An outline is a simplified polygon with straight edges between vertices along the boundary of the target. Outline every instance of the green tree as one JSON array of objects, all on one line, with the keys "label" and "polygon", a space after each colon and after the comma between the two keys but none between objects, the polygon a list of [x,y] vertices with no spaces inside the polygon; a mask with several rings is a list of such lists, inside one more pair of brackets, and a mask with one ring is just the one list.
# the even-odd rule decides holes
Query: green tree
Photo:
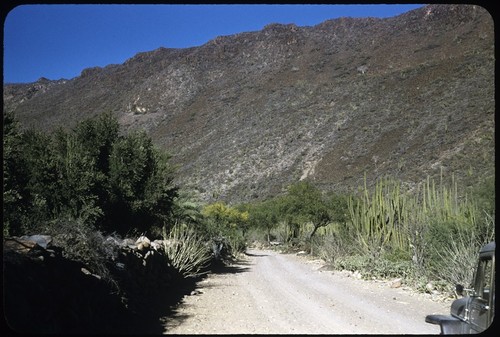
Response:
[{"label": "green tree", "polygon": [[[331,211],[329,210],[328,203],[320,190],[308,182],[302,181],[289,186],[286,196],[283,199],[281,210],[287,220],[296,227],[301,223],[310,222],[315,226],[309,236],[309,240],[313,237],[318,228],[328,225],[333,219]],[[296,231],[293,237],[297,236]]]},{"label": "green tree", "polygon": [[29,208],[29,219],[25,225],[30,228],[25,228],[24,232],[31,230],[36,226],[54,218],[62,201],[59,182],[60,176],[55,159],[55,152],[52,139],[49,135],[33,130],[28,130],[23,133],[23,149],[26,162],[29,196],[28,201],[32,204]]},{"label": "green tree", "polygon": [[[111,203],[109,220],[114,222],[119,220],[120,224],[116,230],[123,233],[132,230],[147,231],[152,225],[161,226],[163,222],[169,219],[173,202],[178,190],[173,184],[173,176],[174,170],[168,162],[169,156],[154,148],[152,141],[144,132],[137,132],[118,139],[114,144],[110,158],[110,177]],[[117,224],[108,222],[107,227],[113,227]]]},{"label": "green tree", "polygon": [[278,223],[279,219],[277,204],[275,199],[270,199],[256,204],[249,205],[249,225],[255,228],[260,228],[265,230],[267,235],[267,241],[270,242],[271,238],[271,232],[273,228],[275,228]]},{"label": "green tree", "polygon": [[173,186],[174,170],[169,161],[170,156],[153,146],[152,140],[142,131],[123,136],[119,136],[119,126],[115,118],[108,114],[81,122],[74,129],[66,131],[61,128],[52,133],[48,134],[33,130],[20,131],[19,125],[11,114],[4,114],[4,158],[3,162],[4,182],[4,234],[17,235],[44,230],[61,221],[71,220],[73,224],[84,224],[96,229],[123,234],[133,231],[147,231],[153,226],[160,226],[171,219],[173,202],[177,194],[177,187]]},{"label": "green tree", "polygon": [[[245,240],[244,236],[248,221],[249,216],[248,211],[241,211],[234,207],[229,206],[221,202],[215,202],[215,203],[207,205],[203,208],[202,213],[205,218],[205,229],[207,237],[217,246],[217,245],[221,244],[226,247],[228,253],[240,252],[244,250],[245,246]],[[215,257],[221,252],[216,248],[214,246]]]},{"label": "green tree", "polygon": [[98,200],[98,205],[104,214],[108,214],[112,206],[111,201],[110,170],[110,158],[114,143],[119,139],[119,124],[117,119],[111,113],[104,113],[95,118],[90,118],[81,122],[75,127],[74,131],[78,140],[82,145],[89,159],[93,160],[95,167],[95,180],[92,186],[92,194],[97,196]]},{"label": "green tree", "polygon": [[203,208],[202,214],[205,216],[213,219],[217,222],[225,226],[232,228],[240,228],[245,225],[248,221],[249,215],[248,211],[240,211],[236,208],[228,206],[222,202],[215,202],[215,203],[208,205]]},{"label": "green tree", "polygon": [[95,185],[98,179],[95,160],[90,154],[90,152],[83,142],[72,132],[66,132],[61,129],[55,132],[53,140],[54,146],[54,159],[59,178],[56,185],[59,195],[58,203],[55,207],[54,212],[61,215],[66,215],[74,219],[78,219],[90,225],[94,226],[99,218],[104,214],[98,204],[98,197],[95,193]]},{"label": "green tree", "polygon": [[29,177],[27,163],[23,148],[23,135],[20,129],[19,123],[12,113],[4,113],[3,116],[3,226],[3,232],[4,236],[13,235],[19,235],[26,220],[30,202],[28,187]]},{"label": "green tree", "polygon": [[111,113],[105,113],[95,118],[91,118],[83,121],[78,124],[75,129],[75,133],[77,138],[87,153],[95,162],[95,166],[97,171],[105,175],[109,175],[109,158],[112,152],[113,144],[119,137],[119,124],[117,119]]},{"label": "green tree", "polygon": [[336,222],[345,225],[349,219],[349,212],[348,208],[349,196],[347,195],[338,194],[334,193],[331,193],[327,195],[325,200],[330,216],[332,222]]}]

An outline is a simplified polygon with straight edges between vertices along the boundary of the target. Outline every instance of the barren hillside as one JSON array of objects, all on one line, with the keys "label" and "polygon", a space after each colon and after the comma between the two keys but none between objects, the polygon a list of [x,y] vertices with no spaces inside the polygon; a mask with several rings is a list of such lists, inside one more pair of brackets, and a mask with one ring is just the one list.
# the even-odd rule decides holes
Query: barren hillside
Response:
[{"label": "barren hillside", "polygon": [[428,176],[453,175],[461,184],[471,186],[494,173],[494,24],[489,12],[478,6],[458,5],[431,5],[391,18],[342,18],[326,21],[314,27],[272,24],[259,31],[219,37],[199,47],[180,49],[161,48],[138,54],[123,64],[86,69],[76,78],[56,81],[41,79],[34,83],[4,85],[4,109],[13,111],[25,126],[51,130],[59,126],[70,127],[80,120],[110,111],[117,115],[125,131],[145,129],[157,144],[173,155],[173,162],[178,165],[178,184],[197,188],[205,200],[221,199],[231,202],[246,201],[280,193],[287,184],[300,179],[309,179],[325,189],[351,189],[361,185],[365,173],[369,184],[386,174],[411,184],[421,181]]}]

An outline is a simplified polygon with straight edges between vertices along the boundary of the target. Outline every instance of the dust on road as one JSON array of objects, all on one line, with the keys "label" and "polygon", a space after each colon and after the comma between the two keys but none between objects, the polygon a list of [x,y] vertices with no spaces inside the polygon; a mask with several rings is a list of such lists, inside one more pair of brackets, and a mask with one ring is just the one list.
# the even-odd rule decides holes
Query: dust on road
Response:
[{"label": "dust on road", "polygon": [[282,254],[268,250],[248,250],[246,256],[223,273],[211,274],[200,283],[192,295],[185,297],[173,316],[166,319],[165,324],[166,334],[439,334],[439,327],[424,322],[427,314],[445,314],[449,312],[450,301],[440,302],[434,301],[423,294],[419,294],[400,288],[392,288],[385,282],[359,280],[342,273],[322,269],[323,264],[318,260],[312,260],[293,254]]}]

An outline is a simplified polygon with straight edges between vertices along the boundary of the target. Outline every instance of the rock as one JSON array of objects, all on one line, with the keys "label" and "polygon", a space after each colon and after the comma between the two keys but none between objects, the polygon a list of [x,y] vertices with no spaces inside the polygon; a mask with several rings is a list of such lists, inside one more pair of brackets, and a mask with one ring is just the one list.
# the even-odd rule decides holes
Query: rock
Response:
[{"label": "rock", "polygon": [[[5,286],[9,294],[5,301],[10,323],[20,330],[36,334],[41,333],[54,333],[97,332],[108,333],[122,327],[124,322],[134,313],[144,309],[149,313],[147,303],[155,303],[159,292],[171,292],[170,286],[180,275],[168,262],[163,251],[146,248],[150,242],[146,237],[141,237],[137,246],[134,239],[128,241],[135,249],[131,249],[121,241],[109,236],[104,243],[107,249],[112,248],[117,251],[116,256],[107,255],[106,265],[115,266],[106,271],[80,261],[69,259],[62,254],[62,248],[50,245],[51,240],[49,236],[27,236],[4,239],[4,266],[6,278]],[[36,242],[51,248],[45,249]],[[139,245],[144,251],[136,250]],[[35,307],[27,304],[38,303]],[[63,305],[65,310],[59,310]],[[71,300],[67,301],[70,293]],[[93,271],[101,273],[97,275]]]},{"label": "rock", "polygon": [[37,244],[41,247],[45,249],[46,249],[48,245],[52,242],[52,237],[48,235],[32,235],[30,236],[22,236],[21,239],[24,240],[33,242]]},{"label": "rock", "polygon": [[109,244],[120,246],[123,245],[123,240],[121,240],[117,238],[110,236],[106,238],[105,242]]},{"label": "rock", "polygon": [[161,240],[156,240],[152,242],[151,243],[151,248],[157,251],[158,250],[162,248],[163,247],[162,243],[157,242]]},{"label": "rock", "polygon": [[361,73],[361,74],[365,74],[368,69],[368,66],[366,65],[362,65],[358,67],[357,66],[357,71]]},{"label": "rock", "polygon": [[151,241],[145,236],[140,236],[135,243],[137,244],[137,248],[142,251],[145,248],[149,248],[151,244]]},{"label": "rock", "polygon": [[401,287],[402,283],[402,279],[400,278],[398,278],[390,282],[390,287],[393,288],[397,288]]},{"label": "rock", "polygon": [[133,246],[136,247],[135,242],[133,239],[127,238],[123,240],[121,245],[127,247]]},{"label": "rock", "polygon": [[9,238],[4,241],[4,251],[13,251],[19,253],[25,254],[31,252],[37,246],[38,246],[35,242],[21,239],[22,238]]},{"label": "rock", "polygon": [[432,283],[433,282],[428,282],[430,283],[427,283],[425,287],[428,292],[431,293],[432,293],[433,289],[434,291],[434,287]]},{"label": "rock", "polygon": [[151,241],[145,236],[140,236],[136,241],[135,243],[138,244],[142,242],[143,243],[147,243],[149,246],[151,243]]}]

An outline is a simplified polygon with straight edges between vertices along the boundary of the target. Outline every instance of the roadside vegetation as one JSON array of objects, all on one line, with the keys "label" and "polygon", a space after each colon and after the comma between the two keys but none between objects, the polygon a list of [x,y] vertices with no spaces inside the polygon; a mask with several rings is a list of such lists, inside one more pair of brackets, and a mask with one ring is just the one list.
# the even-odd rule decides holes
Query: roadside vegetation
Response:
[{"label": "roadside vegetation", "polygon": [[191,192],[174,185],[175,170],[169,161],[170,156],[157,148],[145,133],[122,134],[116,119],[109,114],[83,121],[69,131],[61,129],[49,134],[21,129],[13,115],[4,114],[3,199],[3,237],[39,234],[52,235],[69,257],[86,262],[97,273],[106,277],[105,261],[107,252],[103,245],[105,236],[137,237],[143,235],[152,239],[162,239],[169,264],[173,266],[185,277],[196,277],[205,273],[215,264],[228,262],[246,249],[248,244],[277,246],[284,251],[305,251],[324,260],[334,268],[357,271],[365,278],[402,278],[404,282],[423,291],[429,291],[428,285],[431,281],[435,290],[450,291],[456,282],[469,287],[479,246],[495,239],[495,197],[494,176],[480,183],[474,189],[462,190],[450,176],[437,181],[429,178],[417,186],[382,177],[371,189],[366,184],[351,192],[341,194],[322,191],[311,182],[299,181],[289,186],[286,193],[264,200],[238,205],[228,205],[221,201],[208,204],[202,202]]},{"label": "roadside vegetation", "polygon": [[303,250],[323,259],[335,269],[357,272],[367,279],[373,278],[382,279],[400,278],[408,285],[422,291],[438,291],[452,294],[455,283],[470,287],[479,249],[486,243],[495,240],[495,199],[493,179],[484,182],[468,193],[461,193],[452,176],[450,185],[428,179],[418,186],[406,186],[401,182],[388,179],[380,179],[372,190],[363,186],[349,195],[323,194],[309,182],[299,182],[291,186],[285,196],[279,197],[251,206],[250,219],[254,221],[253,239],[277,243],[286,250]]}]

